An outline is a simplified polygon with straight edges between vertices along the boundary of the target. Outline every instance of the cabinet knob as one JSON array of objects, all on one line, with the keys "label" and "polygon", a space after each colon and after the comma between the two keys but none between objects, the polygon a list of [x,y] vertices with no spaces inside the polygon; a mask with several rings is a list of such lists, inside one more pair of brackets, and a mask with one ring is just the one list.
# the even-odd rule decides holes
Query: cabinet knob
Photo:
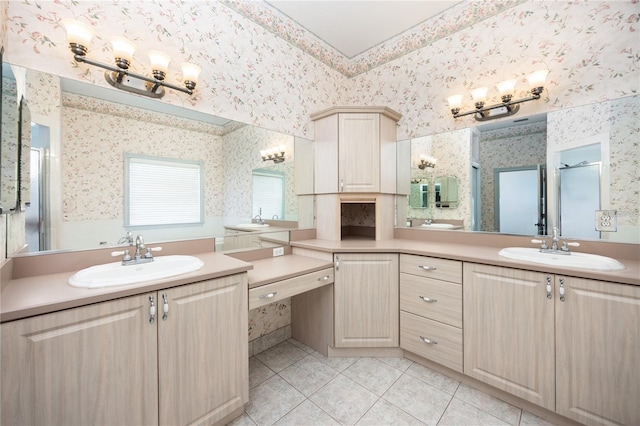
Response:
[{"label": "cabinet knob", "polygon": [[426,338],[427,337],[420,336],[420,338],[425,344],[429,344],[436,345],[437,343],[437,341]]},{"label": "cabinet knob", "polygon": [[552,299],[552,289],[551,280],[551,276],[547,276],[546,281],[547,281],[546,286],[546,290],[547,296],[546,294],[547,299]]},{"label": "cabinet knob", "polygon": [[163,314],[162,319],[166,321],[168,317],[169,307],[168,297],[167,297],[166,293],[164,293],[162,294],[163,300]]},{"label": "cabinet knob", "polygon": [[277,293],[278,292],[272,292],[267,294],[261,295],[260,294],[259,299],[269,299],[274,297]]},{"label": "cabinet knob", "polygon": [[565,294],[564,278],[560,278],[559,292],[560,296],[560,300],[561,302],[565,302],[566,299]]},{"label": "cabinet knob", "polygon": [[417,296],[425,302],[429,303],[433,303],[437,302],[437,299],[434,299],[423,296],[419,295],[421,296]]},{"label": "cabinet knob", "polygon": [[150,315],[149,322],[154,324],[156,312],[156,308],[154,300],[154,298],[151,294],[149,297],[150,304],[150,308],[149,311]]},{"label": "cabinet knob", "polygon": [[325,281],[329,280],[329,277],[331,276],[327,275],[322,277],[321,277],[316,280],[319,281]]},{"label": "cabinet knob", "polygon": [[418,267],[426,271],[433,271],[437,270],[437,267],[433,267],[425,265],[419,265]]}]

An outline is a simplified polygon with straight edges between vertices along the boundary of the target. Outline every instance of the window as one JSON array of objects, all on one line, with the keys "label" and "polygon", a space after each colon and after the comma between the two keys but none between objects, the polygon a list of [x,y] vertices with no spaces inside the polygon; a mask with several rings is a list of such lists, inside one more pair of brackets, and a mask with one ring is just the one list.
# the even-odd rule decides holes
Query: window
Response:
[{"label": "window", "polygon": [[256,169],[252,171],[253,197],[252,201],[253,209],[253,217],[259,214],[261,208],[263,219],[270,219],[277,215],[277,219],[284,219],[284,173],[265,169]]},{"label": "window", "polygon": [[204,210],[203,199],[203,163],[199,161],[193,161],[129,154],[125,154],[125,226],[143,226],[203,223]]}]

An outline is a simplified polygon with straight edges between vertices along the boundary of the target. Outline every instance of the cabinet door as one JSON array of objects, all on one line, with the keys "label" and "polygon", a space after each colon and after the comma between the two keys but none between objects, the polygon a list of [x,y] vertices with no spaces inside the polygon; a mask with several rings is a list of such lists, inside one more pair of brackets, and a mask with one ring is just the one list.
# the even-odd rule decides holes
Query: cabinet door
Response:
[{"label": "cabinet door", "polygon": [[[369,114],[349,113],[347,114],[339,114],[339,145],[338,149],[339,165],[339,191],[344,192],[380,192],[380,118],[379,114]],[[395,156],[392,160],[395,166]]]},{"label": "cabinet door", "polygon": [[158,424],[157,363],[157,326],[149,321],[149,295],[136,296],[6,323],[1,326],[2,340],[2,395],[1,424],[58,425],[75,425]]},{"label": "cabinet door", "polygon": [[556,411],[560,414],[588,425],[615,424],[640,425],[640,364],[637,357],[640,352],[640,287],[602,282],[576,278],[556,277],[556,292],[563,286],[565,293],[565,301],[556,296],[557,400]]},{"label": "cabinet door", "polygon": [[483,265],[465,263],[463,268],[464,356],[464,373],[491,385],[551,410],[555,408],[554,300],[547,298],[547,277],[553,285],[553,277],[540,273]]},{"label": "cabinet door", "polygon": [[[197,424],[214,424],[235,410],[243,406],[248,400],[248,289],[246,273],[174,288],[159,293],[158,341],[160,410],[160,424],[172,425]],[[169,305],[169,311],[165,320],[162,313],[165,294]]]},{"label": "cabinet door", "polygon": [[398,254],[390,254],[350,253],[335,255],[336,267],[334,290],[335,322],[335,347],[399,347],[399,317]]}]

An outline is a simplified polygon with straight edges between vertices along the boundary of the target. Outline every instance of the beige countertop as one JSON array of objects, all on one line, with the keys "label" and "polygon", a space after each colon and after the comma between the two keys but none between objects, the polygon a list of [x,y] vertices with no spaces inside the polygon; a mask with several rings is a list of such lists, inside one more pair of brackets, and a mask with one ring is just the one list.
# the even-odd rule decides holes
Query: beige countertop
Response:
[{"label": "beige countertop", "polygon": [[61,272],[44,275],[39,275],[13,279],[5,285],[0,298],[0,322],[3,322],[109,300],[155,291],[167,288],[244,272],[253,269],[252,264],[220,253],[207,252],[193,255],[203,261],[204,265],[200,270],[174,277],[135,284],[91,289],[73,287],[66,282],[75,272]]},{"label": "beige countertop", "polygon": [[252,262],[254,268],[248,272],[249,288],[257,287],[271,283],[324,269],[333,267],[333,262],[329,262],[322,260],[293,254],[295,255],[280,256],[257,260]]},{"label": "beige countertop", "polygon": [[336,253],[345,252],[367,252],[374,253],[388,252],[421,255],[522,269],[548,273],[636,285],[640,285],[640,259],[622,258],[617,259],[625,265],[626,269],[618,271],[607,271],[591,270],[563,267],[557,267],[541,264],[512,260],[501,257],[498,253],[500,248],[493,246],[473,245],[409,239],[373,240],[356,239],[340,241],[335,241],[313,239],[291,242],[292,247]]}]

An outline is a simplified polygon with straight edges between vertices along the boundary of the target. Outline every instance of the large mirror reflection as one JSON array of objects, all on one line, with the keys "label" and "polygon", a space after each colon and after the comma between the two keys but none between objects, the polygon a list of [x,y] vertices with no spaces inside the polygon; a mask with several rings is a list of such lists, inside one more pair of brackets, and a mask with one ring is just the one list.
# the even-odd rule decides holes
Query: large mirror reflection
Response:
[{"label": "large mirror reflection", "polygon": [[[27,222],[34,224],[38,230],[28,225],[30,236],[16,236],[28,242],[26,251],[84,249],[117,246],[128,231],[144,235],[147,242],[230,235],[229,227],[252,222],[255,210],[264,206],[254,205],[253,170],[277,170],[282,182],[282,209],[266,218],[270,220],[286,221],[286,227],[294,227],[297,220],[297,206],[294,190],[294,137],[119,92],[90,85],[66,80],[48,74],[26,70],[26,92],[31,107],[37,160],[41,166],[38,173],[39,178],[24,188],[39,200],[27,210]],[[126,155],[138,155],[183,161],[202,161],[203,223],[132,227],[125,226],[125,159]],[[259,151],[275,147],[284,147],[286,154],[284,161],[278,164],[263,160]],[[135,177],[153,189],[154,175]],[[47,235],[44,239],[37,240],[36,235]]]},{"label": "large mirror reflection", "polygon": [[[640,216],[638,202],[640,179],[637,163],[637,126],[640,108],[639,95],[589,105],[550,112],[546,114],[492,123],[446,133],[411,139],[411,172],[412,192],[408,199],[408,225],[419,226],[426,221],[433,220],[444,222],[461,221],[465,230],[524,235],[548,235],[555,226],[563,237],[577,239],[597,239],[615,242],[640,243]],[[458,179],[459,201],[457,209],[438,208],[436,202],[429,204],[429,183],[435,182],[433,175],[455,175]],[[433,168],[419,168],[421,155],[438,160]],[[602,214],[614,217],[615,226],[603,226],[597,219]]]}]

